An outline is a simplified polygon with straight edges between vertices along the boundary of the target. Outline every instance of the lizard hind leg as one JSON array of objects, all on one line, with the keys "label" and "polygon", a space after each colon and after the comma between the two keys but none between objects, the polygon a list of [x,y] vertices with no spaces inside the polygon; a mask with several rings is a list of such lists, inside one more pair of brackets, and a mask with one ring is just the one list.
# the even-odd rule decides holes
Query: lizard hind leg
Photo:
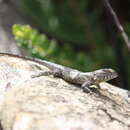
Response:
[{"label": "lizard hind leg", "polygon": [[54,69],[53,72],[53,76],[56,77],[61,77],[62,74],[60,69]]}]

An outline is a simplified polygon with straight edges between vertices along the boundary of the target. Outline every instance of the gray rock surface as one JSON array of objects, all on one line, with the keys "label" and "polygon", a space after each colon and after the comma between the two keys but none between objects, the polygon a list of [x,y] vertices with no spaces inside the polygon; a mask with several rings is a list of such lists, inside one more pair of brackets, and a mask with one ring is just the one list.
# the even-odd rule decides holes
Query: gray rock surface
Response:
[{"label": "gray rock surface", "polygon": [[9,56],[0,56],[0,89],[1,100],[0,109],[0,116],[1,124],[4,130],[66,130],[113,130],[130,130],[130,93],[129,91],[118,88],[107,83],[100,83],[101,89],[97,90],[87,93],[83,92],[80,86],[76,86],[65,81],[59,78],[55,78],[52,76],[44,76],[35,78],[31,78],[31,75],[36,73],[42,70],[48,70],[43,66],[31,61],[26,61],[22,59],[18,58],[14,58]]}]

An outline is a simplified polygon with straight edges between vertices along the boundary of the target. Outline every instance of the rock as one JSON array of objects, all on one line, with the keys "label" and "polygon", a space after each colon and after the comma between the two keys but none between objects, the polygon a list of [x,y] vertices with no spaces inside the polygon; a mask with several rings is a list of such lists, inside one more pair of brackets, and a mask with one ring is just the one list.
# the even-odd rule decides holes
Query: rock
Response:
[{"label": "rock", "polygon": [[[107,83],[101,83],[100,85],[101,89],[96,89],[90,93],[86,93],[78,86],[69,83],[59,78],[56,78],[52,76],[44,76],[33,78],[32,79],[30,75],[42,70],[47,70],[47,68],[37,63],[19,58],[15,58],[10,56],[4,55],[0,57],[0,67],[2,66],[1,70],[2,76],[0,76],[0,81],[5,82],[5,87],[4,84],[0,84],[0,87],[6,88],[0,91],[3,96],[1,99],[0,113],[0,117],[1,123],[3,130],[65,130],[112,130],[110,129],[119,130],[130,130],[130,93],[129,91],[118,88]],[[7,69],[8,73],[5,73]],[[5,79],[2,77],[6,77]]]}]

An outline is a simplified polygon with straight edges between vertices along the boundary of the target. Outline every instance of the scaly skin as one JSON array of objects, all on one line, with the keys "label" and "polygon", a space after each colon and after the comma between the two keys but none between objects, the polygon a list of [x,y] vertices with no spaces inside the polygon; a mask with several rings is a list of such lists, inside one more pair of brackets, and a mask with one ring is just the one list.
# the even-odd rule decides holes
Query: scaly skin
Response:
[{"label": "scaly skin", "polygon": [[99,83],[103,82],[108,81],[117,77],[118,76],[116,72],[112,69],[101,69],[91,72],[81,72],[77,70],[68,68],[69,67],[64,67],[64,69],[58,68],[56,68],[52,70],[47,72],[48,71],[37,73],[39,74],[33,76],[36,77],[48,75],[52,74],[53,75],[56,77],[59,77],[71,83],[78,84],[76,85],[81,85],[84,90],[86,91],[90,91],[89,88],[92,85],[97,85],[98,87]]},{"label": "scaly skin", "polygon": [[37,59],[25,57],[17,55],[6,53],[0,53],[0,55],[5,55],[14,57],[19,58],[21,58],[25,60],[30,60],[38,63],[42,65],[47,67],[47,68],[51,70],[47,71],[40,72],[37,74],[31,77],[37,77],[41,76],[54,75],[54,76],[57,77],[64,79],[64,80],[69,82],[72,83],[79,85],[81,85],[83,89],[87,89],[90,87],[88,86],[95,85],[99,85],[99,83],[103,82],[108,81],[117,77],[119,75],[112,69],[101,69],[91,72],[83,72],[67,67],[57,64],[44,60]]}]

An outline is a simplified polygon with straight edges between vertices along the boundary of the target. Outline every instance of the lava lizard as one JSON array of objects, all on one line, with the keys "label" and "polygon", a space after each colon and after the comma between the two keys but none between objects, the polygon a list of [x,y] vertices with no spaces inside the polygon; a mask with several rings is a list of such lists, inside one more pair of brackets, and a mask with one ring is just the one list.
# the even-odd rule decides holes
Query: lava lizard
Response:
[{"label": "lava lizard", "polygon": [[21,58],[25,60],[30,60],[40,64],[48,68],[50,70],[48,71],[41,71],[35,75],[32,75],[33,79],[35,77],[43,76],[52,75],[55,77],[58,77],[64,79],[64,80],[69,82],[72,83],[79,85],[84,89],[82,90],[89,91],[90,91],[90,86],[93,85],[99,86],[99,83],[103,82],[108,81],[117,77],[119,75],[112,69],[100,69],[95,71],[89,72],[84,72],[78,71],[78,70],[63,66],[63,65],[56,64],[45,60],[43,60],[32,58],[22,56],[6,53],[0,53],[0,55],[5,55],[14,57],[19,58]]}]

